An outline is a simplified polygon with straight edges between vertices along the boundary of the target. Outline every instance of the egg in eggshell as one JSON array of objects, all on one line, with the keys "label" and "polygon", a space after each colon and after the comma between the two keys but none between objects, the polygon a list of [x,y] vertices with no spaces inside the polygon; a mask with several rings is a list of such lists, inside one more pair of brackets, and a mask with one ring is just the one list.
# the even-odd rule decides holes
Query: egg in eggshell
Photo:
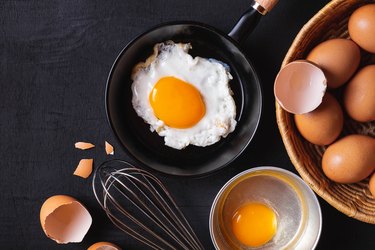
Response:
[{"label": "egg in eggshell", "polygon": [[351,135],[348,135],[329,146],[322,156],[322,166],[324,174],[330,179],[339,183],[353,183],[361,181],[370,175],[375,170],[375,139],[369,136],[355,134]]},{"label": "egg in eggshell", "polygon": [[368,4],[359,8],[353,12],[349,19],[348,26],[348,30],[351,38],[362,48],[367,51],[371,53],[375,53],[375,4]]},{"label": "egg in eggshell", "polygon": [[345,108],[349,116],[355,120],[361,122],[367,122],[375,120],[375,65],[369,65],[359,70],[346,86],[343,99]]},{"label": "egg in eggshell", "polygon": [[338,38],[325,41],[321,43],[311,50],[306,59],[316,64],[323,70],[326,77],[327,81],[328,88],[337,88],[341,86],[346,83],[355,72],[359,66],[360,60],[360,50],[357,44],[352,41],[348,39],[340,39]]},{"label": "egg in eggshell", "polygon": [[114,244],[109,242],[98,242],[90,246],[87,250],[121,250],[121,248]]},{"label": "egg in eggshell", "polygon": [[340,134],[343,128],[344,119],[342,110],[339,104],[333,95],[327,92],[324,97],[322,102],[319,107],[312,111],[308,113],[304,114],[295,114],[294,119],[295,123],[298,130],[303,137],[310,142],[317,145],[328,145],[335,141]]},{"label": "egg in eggshell", "polygon": [[375,173],[373,173],[370,178],[369,183],[369,189],[373,197],[375,198]]}]

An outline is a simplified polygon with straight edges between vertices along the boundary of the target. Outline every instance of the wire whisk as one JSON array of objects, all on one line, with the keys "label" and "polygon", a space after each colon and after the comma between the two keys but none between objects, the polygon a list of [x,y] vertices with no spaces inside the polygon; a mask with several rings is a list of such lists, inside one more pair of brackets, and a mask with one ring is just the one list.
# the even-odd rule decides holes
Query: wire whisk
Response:
[{"label": "wire whisk", "polygon": [[93,192],[99,204],[104,210],[109,218],[119,229],[153,249],[161,250],[168,249],[185,249],[200,250],[204,248],[183,214],[165,187],[155,176],[144,170],[136,168],[129,163],[121,160],[111,160],[105,162],[96,169],[93,179]]}]

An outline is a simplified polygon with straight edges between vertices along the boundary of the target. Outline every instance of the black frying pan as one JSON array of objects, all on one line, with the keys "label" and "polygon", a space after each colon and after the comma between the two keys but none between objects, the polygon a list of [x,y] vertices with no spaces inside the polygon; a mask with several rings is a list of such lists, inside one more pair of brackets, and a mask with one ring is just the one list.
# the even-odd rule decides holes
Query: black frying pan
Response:
[{"label": "black frying pan", "polygon": [[[230,163],[241,154],[253,138],[260,120],[262,107],[262,96],[259,80],[250,62],[239,47],[239,43],[248,35],[255,26],[261,16],[260,11],[264,10],[255,1],[252,7],[243,15],[229,35],[225,34],[218,30],[205,24],[194,22],[173,22],[157,26],[137,37],[122,50],[111,69],[106,88],[106,108],[108,120],[117,138],[128,154],[132,156],[141,164],[163,173],[184,176],[194,176],[206,174],[222,168]],[[138,63],[143,61],[152,54],[154,44],[170,40],[175,42],[191,43],[193,48],[189,53],[194,56],[217,59],[229,65],[233,79],[230,83],[237,109],[237,125],[235,131],[211,146],[199,147],[190,145],[184,149],[180,150],[174,149],[164,145],[164,138],[159,136],[156,132],[151,132],[148,125],[137,115],[132,106],[131,77],[132,68]]]}]

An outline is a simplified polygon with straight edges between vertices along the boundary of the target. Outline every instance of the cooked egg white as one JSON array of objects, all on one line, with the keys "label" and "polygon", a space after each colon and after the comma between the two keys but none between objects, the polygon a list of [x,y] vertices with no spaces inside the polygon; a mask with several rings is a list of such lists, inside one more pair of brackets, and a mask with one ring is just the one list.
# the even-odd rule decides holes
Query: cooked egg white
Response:
[{"label": "cooked egg white", "polygon": [[192,48],[190,44],[179,44],[169,41],[164,43],[156,44],[154,48],[154,53],[144,62],[140,63],[133,69],[132,80],[132,104],[137,114],[150,125],[150,131],[156,131],[159,135],[164,137],[165,145],[178,149],[184,148],[190,144],[203,147],[214,144],[234,130],[236,125],[236,108],[229,82],[232,78],[227,65],[216,60],[197,57],[193,58],[188,52]]}]

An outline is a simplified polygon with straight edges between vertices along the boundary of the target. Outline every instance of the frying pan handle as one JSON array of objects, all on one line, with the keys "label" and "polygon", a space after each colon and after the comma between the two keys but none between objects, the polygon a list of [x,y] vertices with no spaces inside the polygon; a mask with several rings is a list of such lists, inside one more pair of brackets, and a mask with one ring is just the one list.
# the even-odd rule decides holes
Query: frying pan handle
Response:
[{"label": "frying pan handle", "polygon": [[266,14],[277,4],[278,0],[253,0],[250,8],[244,13],[231,31],[230,30],[229,36],[240,43],[242,43],[247,37],[254,29],[258,23],[261,17]]}]

